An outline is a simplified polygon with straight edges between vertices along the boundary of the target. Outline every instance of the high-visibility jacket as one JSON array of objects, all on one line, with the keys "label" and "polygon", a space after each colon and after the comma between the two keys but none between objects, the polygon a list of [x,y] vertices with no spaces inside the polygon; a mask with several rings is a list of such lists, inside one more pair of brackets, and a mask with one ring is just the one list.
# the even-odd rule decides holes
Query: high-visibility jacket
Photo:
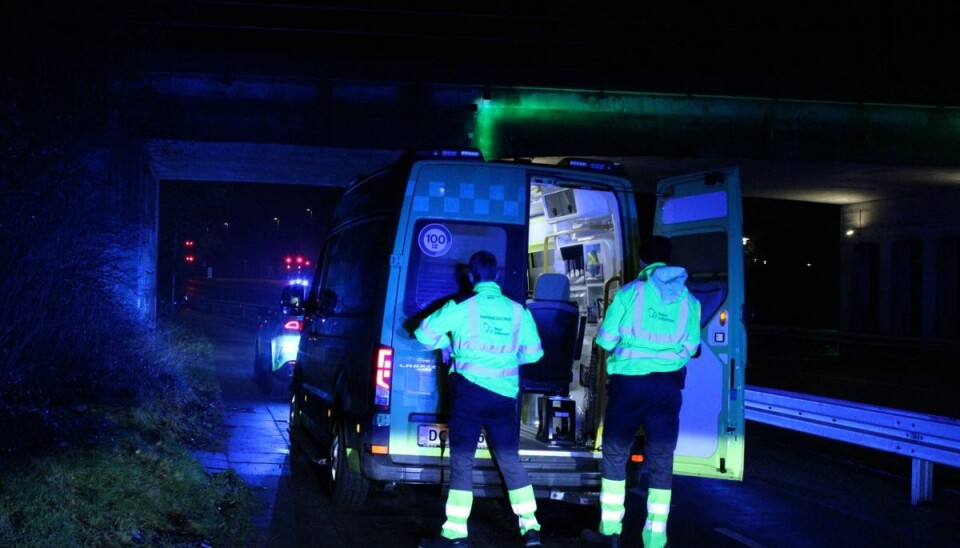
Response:
[{"label": "high-visibility jacket", "polygon": [[687,272],[684,268],[655,263],[643,269],[637,279],[620,289],[607,309],[596,340],[597,345],[611,353],[606,362],[607,374],[640,375],[656,372],[671,372],[681,369],[695,353],[700,343],[700,325],[701,305],[686,287]]},{"label": "high-visibility jacket", "polygon": [[519,365],[538,361],[543,355],[540,338],[532,315],[525,307],[502,295],[501,289],[494,281],[479,282],[474,287],[475,294],[461,302],[452,300],[422,321],[413,335],[428,348],[436,350],[452,347],[453,370],[475,384],[506,397],[515,397],[519,390]]}]

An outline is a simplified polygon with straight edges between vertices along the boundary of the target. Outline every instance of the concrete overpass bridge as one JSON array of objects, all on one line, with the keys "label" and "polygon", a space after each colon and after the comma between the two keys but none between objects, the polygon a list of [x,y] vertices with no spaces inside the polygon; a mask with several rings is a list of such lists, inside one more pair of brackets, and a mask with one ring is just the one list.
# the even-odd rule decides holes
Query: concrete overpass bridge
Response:
[{"label": "concrete overpass bridge", "polygon": [[[960,204],[960,102],[944,71],[941,34],[887,34],[886,50],[859,26],[822,29],[817,41],[808,36],[810,20],[770,28],[755,16],[739,26],[701,14],[682,25],[680,14],[663,14],[659,26],[635,14],[586,18],[566,12],[544,17],[513,7],[510,14],[454,9],[443,14],[413,9],[200,1],[191,11],[154,19],[132,16],[123,23],[132,35],[132,68],[114,86],[116,141],[99,149],[111,185],[128,199],[139,227],[137,304],[144,315],[152,318],[156,299],[157,189],[163,180],[276,183],[338,186],[395,158],[403,149],[461,145],[480,148],[487,158],[526,157],[538,162],[571,155],[611,158],[624,163],[639,192],[651,192],[660,177],[739,164],[746,196],[839,205],[840,224],[856,234],[842,244],[841,326],[843,330],[936,338],[960,338],[960,225],[954,212]],[[159,46],[142,38],[160,35]],[[893,17],[877,24],[897,25]]]}]

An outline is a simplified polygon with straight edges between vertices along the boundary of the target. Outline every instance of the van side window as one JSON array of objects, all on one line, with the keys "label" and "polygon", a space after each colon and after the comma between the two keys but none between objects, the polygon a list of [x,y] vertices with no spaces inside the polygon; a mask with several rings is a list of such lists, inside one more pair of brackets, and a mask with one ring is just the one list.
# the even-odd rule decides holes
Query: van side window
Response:
[{"label": "van side window", "polygon": [[327,245],[323,245],[317,261],[316,269],[305,300],[305,312],[310,315],[317,310],[317,300],[324,266],[326,263],[325,258]]},{"label": "van side window", "polygon": [[329,299],[336,302],[330,312],[337,314],[367,314],[373,312],[380,294],[380,281],[383,274],[383,255],[376,247],[384,247],[382,235],[386,232],[385,221],[375,221],[352,226],[336,235],[331,241],[325,263],[328,265],[320,294],[321,300]]}]

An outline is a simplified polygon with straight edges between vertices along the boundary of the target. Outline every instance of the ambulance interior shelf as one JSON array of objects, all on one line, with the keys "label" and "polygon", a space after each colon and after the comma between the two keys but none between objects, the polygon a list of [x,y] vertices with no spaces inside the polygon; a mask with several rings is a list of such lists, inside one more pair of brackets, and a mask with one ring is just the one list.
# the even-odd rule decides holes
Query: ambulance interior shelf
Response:
[{"label": "ambulance interior shelf", "polygon": [[[612,239],[609,235],[613,227],[608,223],[580,225],[572,229],[546,234],[542,248],[546,251],[542,260],[542,272],[547,273],[563,269],[570,280],[571,286],[571,299],[579,303],[582,311],[587,317],[589,323],[595,323],[603,305],[602,290],[605,280],[605,265],[610,255],[608,248],[612,245]],[[563,237],[568,237],[572,241],[564,245],[560,243]],[[560,251],[559,261],[556,257],[555,248]]]}]

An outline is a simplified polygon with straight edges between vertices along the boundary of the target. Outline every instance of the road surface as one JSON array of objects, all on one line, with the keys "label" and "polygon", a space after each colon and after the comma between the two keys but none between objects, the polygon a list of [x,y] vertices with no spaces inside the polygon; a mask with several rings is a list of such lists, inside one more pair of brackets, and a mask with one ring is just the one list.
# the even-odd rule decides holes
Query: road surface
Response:
[{"label": "road surface", "polygon": [[[953,482],[935,481],[934,503],[910,505],[909,460],[748,422],[744,481],[740,482],[676,477],[668,533],[672,548],[695,547],[912,547],[960,547],[960,491]],[[267,398],[259,392],[252,378],[254,328],[247,322],[188,312],[178,318],[210,337],[215,349],[213,357],[223,392],[230,434],[225,455],[200,455],[211,470],[233,467],[259,494],[265,505],[257,520],[263,536],[260,546],[291,547],[372,547],[415,546],[420,536],[435,535],[442,523],[444,499],[437,486],[399,486],[390,491],[374,490],[363,509],[336,508],[324,490],[321,471],[296,451],[290,454],[286,430],[287,404],[282,397]],[[598,509],[538,499],[544,547],[579,546],[579,531],[597,524]],[[504,499],[476,499],[469,523],[471,546],[521,546],[515,522]],[[623,546],[642,546],[640,535],[645,517],[645,491],[641,487],[628,493]]]}]

